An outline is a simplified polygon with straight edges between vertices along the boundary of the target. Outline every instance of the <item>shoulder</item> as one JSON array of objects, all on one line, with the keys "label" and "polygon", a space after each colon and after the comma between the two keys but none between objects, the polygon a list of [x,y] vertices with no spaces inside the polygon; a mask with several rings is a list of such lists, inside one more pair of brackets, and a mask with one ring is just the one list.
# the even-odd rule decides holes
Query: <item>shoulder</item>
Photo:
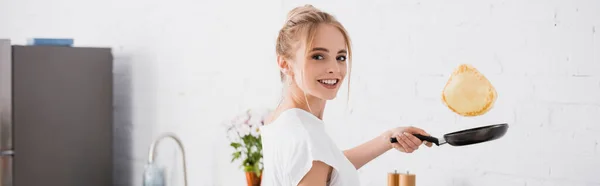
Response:
[{"label": "shoulder", "polygon": [[262,128],[261,132],[263,143],[263,149],[269,149],[276,151],[285,157],[289,158],[298,155],[306,155],[316,159],[329,158],[324,156],[324,152],[330,152],[332,147],[332,141],[326,133],[322,122],[314,116],[307,112],[299,109],[290,109],[281,113],[276,120]]},{"label": "shoulder", "polygon": [[261,135],[267,140],[276,140],[283,143],[298,143],[305,142],[310,139],[314,131],[318,121],[314,120],[298,109],[288,109],[288,110],[281,112],[278,117],[271,122],[271,123],[261,127]]}]

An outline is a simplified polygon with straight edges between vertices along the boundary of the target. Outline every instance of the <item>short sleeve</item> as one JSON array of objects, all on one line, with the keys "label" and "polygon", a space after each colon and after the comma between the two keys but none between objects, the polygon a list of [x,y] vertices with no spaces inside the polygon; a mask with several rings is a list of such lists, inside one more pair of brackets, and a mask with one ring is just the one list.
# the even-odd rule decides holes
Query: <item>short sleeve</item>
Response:
[{"label": "short sleeve", "polygon": [[318,132],[314,132],[309,130],[303,135],[298,135],[292,144],[288,146],[289,151],[286,157],[289,157],[289,162],[285,163],[288,165],[286,169],[289,170],[290,182],[295,186],[299,183],[310,170],[312,167],[313,161],[320,161],[331,166],[332,166],[333,157],[326,152],[332,151],[326,147],[325,143],[319,143],[319,137]]},{"label": "short sleeve", "polygon": [[287,170],[289,170],[290,182],[295,186],[296,186],[311,169],[314,158],[311,153],[311,147],[309,139],[304,139],[296,142],[290,149],[290,153],[288,157],[290,157]]}]

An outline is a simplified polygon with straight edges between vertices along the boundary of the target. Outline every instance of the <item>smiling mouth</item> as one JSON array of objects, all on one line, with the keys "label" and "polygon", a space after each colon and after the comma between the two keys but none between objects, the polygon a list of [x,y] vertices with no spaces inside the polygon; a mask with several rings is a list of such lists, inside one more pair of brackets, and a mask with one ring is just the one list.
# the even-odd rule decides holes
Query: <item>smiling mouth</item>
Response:
[{"label": "smiling mouth", "polygon": [[318,80],[319,83],[327,88],[335,88],[338,83],[339,83],[339,79],[321,79],[323,80]]}]

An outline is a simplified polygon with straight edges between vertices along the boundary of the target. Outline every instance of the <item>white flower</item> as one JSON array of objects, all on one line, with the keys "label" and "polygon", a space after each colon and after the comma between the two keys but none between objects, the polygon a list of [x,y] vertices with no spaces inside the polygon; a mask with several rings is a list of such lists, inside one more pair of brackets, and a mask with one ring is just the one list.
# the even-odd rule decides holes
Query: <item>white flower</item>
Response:
[{"label": "white flower", "polygon": [[233,130],[228,130],[227,132],[227,136],[229,139],[229,140],[233,142],[233,141],[237,141],[241,138],[240,137],[238,133],[237,128],[230,128]]},{"label": "white flower", "polygon": [[241,114],[237,116],[237,117],[232,120],[234,121],[232,121],[234,125],[239,125],[244,123],[248,120],[250,116],[244,113],[245,114]]},{"label": "white flower", "polygon": [[260,133],[260,125],[256,124],[252,125],[250,134],[255,137],[258,137]]},{"label": "white flower", "polygon": [[264,119],[265,121],[271,112],[271,110],[267,109],[255,109],[251,111],[252,116],[251,120],[253,124],[255,123],[259,125],[263,125]]},{"label": "white flower", "polygon": [[257,138],[260,134],[260,127],[262,127],[266,118],[271,113],[271,109],[246,109],[245,111],[238,114],[233,117],[228,123],[229,123],[228,127],[234,130],[229,132],[236,133],[235,137],[239,138],[247,135],[251,135]]},{"label": "white flower", "polygon": [[263,117],[256,116],[252,116],[249,121],[248,123],[253,126],[258,126],[262,125],[261,122],[263,121],[262,118]]},{"label": "white flower", "polygon": [[252,146],[251,149],[251,151],[255,152],[259,150],[258,149],[256,146]]},{"label": "white flower", "polygon": [[240,136],[245,136],[250,134],[251,130],[250,126],[247,124],[242,123],[237,125],[237,131],[238,131]]}]

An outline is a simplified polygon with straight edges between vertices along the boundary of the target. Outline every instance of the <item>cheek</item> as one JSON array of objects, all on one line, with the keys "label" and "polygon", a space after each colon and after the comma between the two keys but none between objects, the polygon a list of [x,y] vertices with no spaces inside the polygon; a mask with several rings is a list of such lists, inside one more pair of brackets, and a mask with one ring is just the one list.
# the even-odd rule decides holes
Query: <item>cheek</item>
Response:
[{"label": "cheek", "polygon": [[311,64],[307,64],[304,69],[305,71],[305,79],[309,80],[309,79],[311,80],[316,78],[317,72],[319,72],[320,67],[316,66],[318,65]]},{"label": "cheek", "polygon": [[341,73],[345,76],[346,75],[348,70],[348,66],[347,63],[341,63],[340,66]]}]

